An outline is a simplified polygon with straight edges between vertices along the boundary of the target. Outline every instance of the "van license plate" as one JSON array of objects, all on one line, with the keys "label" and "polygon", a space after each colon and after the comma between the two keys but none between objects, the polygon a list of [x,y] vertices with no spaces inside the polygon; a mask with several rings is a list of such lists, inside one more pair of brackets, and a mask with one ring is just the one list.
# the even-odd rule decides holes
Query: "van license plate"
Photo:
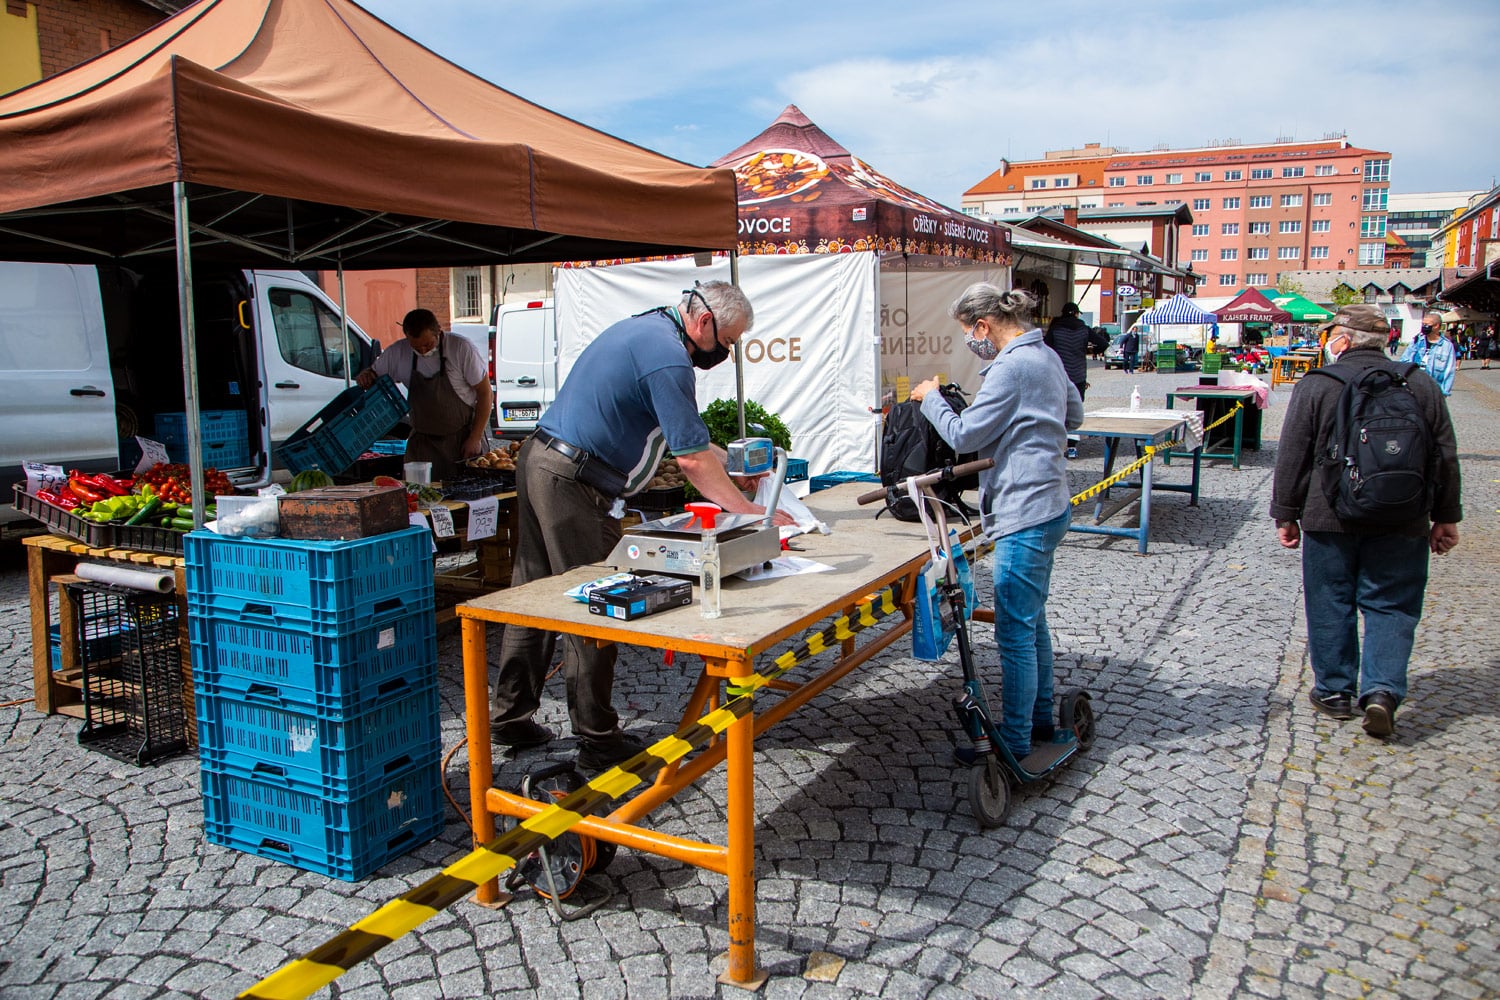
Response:
[{"label": "van license plate", "polygon": [[503,407],[502,411],[504,420],[537,420],[539,417],[539,407]]}]

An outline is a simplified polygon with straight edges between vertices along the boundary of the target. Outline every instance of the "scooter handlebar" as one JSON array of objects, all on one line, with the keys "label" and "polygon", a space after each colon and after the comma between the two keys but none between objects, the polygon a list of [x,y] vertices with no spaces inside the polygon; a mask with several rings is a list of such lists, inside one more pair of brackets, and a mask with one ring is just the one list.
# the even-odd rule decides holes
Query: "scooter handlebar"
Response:
[{"label": "scooter handlebar", "polygon": [[861,506],[885,500],[890,489],[904,490],[908,482],[914,482],[919,490],[940,481],[974,474],[992,467],[994,463],[993,459],[984,458],[912,477],[890,488],[883,487],[861,494],[855,501]]}]

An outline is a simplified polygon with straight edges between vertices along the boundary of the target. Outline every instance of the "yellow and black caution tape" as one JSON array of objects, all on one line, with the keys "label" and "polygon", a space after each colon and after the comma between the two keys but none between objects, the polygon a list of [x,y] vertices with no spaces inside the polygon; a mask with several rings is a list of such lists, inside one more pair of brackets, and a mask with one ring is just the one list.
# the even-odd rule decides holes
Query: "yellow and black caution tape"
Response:
[{"label": "yellow and black caution tape", "polygon": [[1205,427],[1204,431],[1205,435],[1211,430],[1230,420],[1238,411],[1244,408],[1244,401],[1237,401],[1232,408],[1221,417]]},{"label": "yellow and black caution tape", "polygon": [[[1069,504],[1076,506],[1096,497],[1100,494],[1141,469],[1158,454],[1164,454],[1170,447],[1145,446],[1142,457],[1126,467],[1071,498]],[[1230,419],[1245,405],[1238,400],[1222,417],[1205,427],[1203,433],[1206,439],[1207,433]]]},{"label": "yellow and black caution tape", "polygon": [[832,626],[814,634],[777,660],[769,674],[737,678],[731,691],[741,692],[726,704],[590,781],[580,788],[442,870],[439,874],[391,901],[320,946],[289,963],[238,995],[247,1000],[302,1000],[457,901],[476,891],[479,885],[501,875],[537,849],[549,845],[579,821],[654,776],[662,768],[680,760],[751,711],[754,691],[837,640],[849,637],[897,610],[894,587],[889,587],[857,607],[853,616],[840,616]]}]

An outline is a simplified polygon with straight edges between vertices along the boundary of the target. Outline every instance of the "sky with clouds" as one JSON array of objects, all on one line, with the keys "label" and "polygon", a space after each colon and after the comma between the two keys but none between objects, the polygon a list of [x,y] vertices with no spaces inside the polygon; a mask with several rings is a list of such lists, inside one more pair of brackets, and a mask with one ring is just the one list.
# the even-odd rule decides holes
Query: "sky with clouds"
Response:
[{"label": "sky with clouds", "polygon": [[449,60],[514,93],[614,135],[691,163],[707,164],[759,133],[788,104],[795,104],[831,136],[884,174],[938,201],[957,207],[963,191],[996,169],[1000,159],[1038,159],[1045,151],[1098,142],[1134,151],[1291,137],[1302,141],[1345,132],[1353,145],[1392,153],[1392,188],[1395,193],[1489,189],[1500,174],[1500,131],[1489,108],[1500,19],[1500,0],[1433,0],[1419,5],[1376,0],[1140,0],[1130,3],[1060,0],[1031,4],[947,0],[835,2],[638,0],[359,0],[373,13]]}]

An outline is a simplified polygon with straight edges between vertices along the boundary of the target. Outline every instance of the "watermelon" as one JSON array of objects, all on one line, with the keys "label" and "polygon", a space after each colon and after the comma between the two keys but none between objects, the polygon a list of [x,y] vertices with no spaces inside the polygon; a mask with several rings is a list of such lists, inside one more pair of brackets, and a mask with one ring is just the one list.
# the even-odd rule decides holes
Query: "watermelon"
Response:
[{"label": "watermelon", "polygon": [[389,476],[381,475],[375,477],[372,482],[375,487],[405,487],[404,481]]},{"label": "watermelon", "polygon": [[289,493],[295,493],[307,490],[326,487],[334,485],[332,478],[319,469],[312,469],[296,474],[287,488]]}]

